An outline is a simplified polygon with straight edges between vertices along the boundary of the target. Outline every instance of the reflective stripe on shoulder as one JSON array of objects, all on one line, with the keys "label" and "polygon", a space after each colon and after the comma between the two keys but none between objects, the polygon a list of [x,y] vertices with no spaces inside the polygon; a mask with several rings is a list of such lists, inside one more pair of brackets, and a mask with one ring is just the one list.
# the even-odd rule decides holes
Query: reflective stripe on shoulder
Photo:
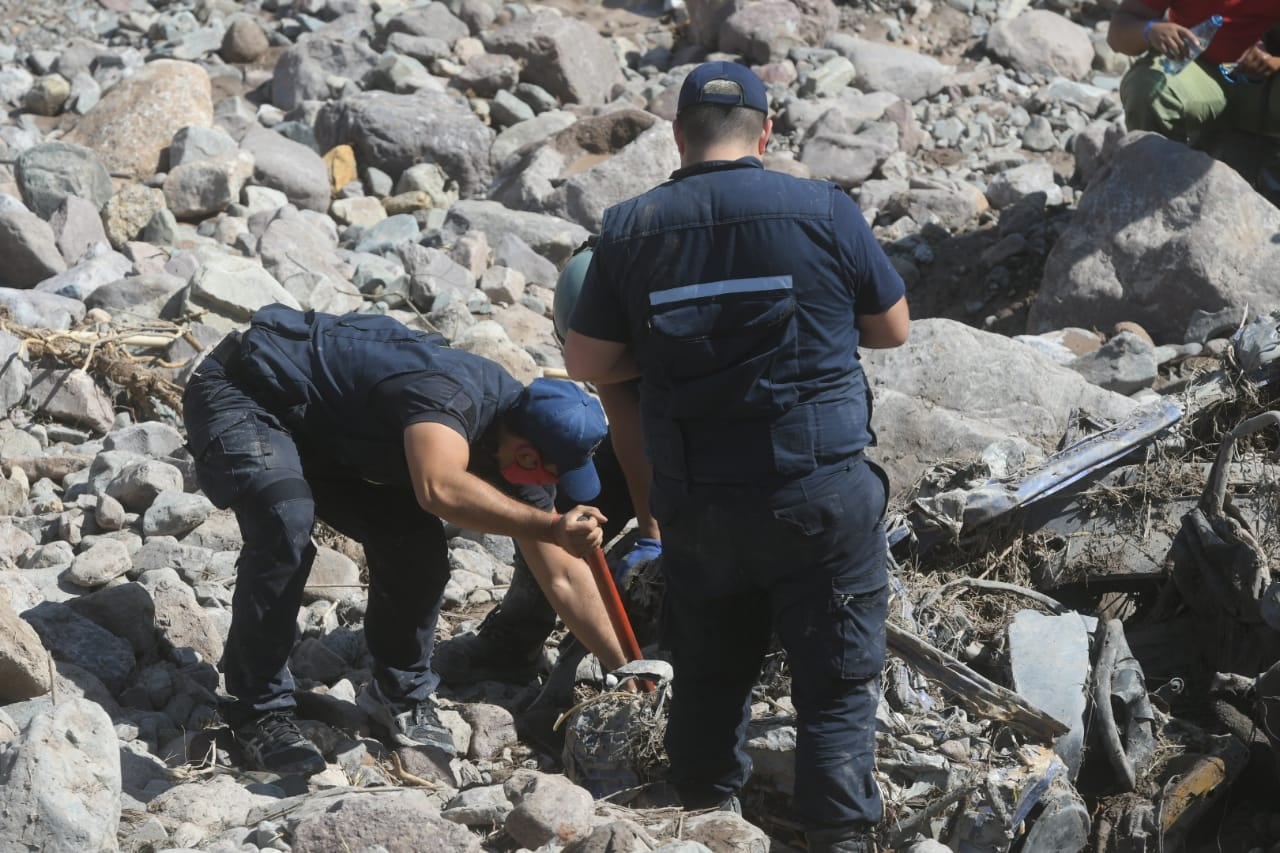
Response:
[{"label": "reflective stripe on shoulder", "polygon": [[792,288],[792,277],[788,275],[744,278],[694,284],[649,293],[649,305],[654,306],[692,299],[742,293],[762,292]]}]

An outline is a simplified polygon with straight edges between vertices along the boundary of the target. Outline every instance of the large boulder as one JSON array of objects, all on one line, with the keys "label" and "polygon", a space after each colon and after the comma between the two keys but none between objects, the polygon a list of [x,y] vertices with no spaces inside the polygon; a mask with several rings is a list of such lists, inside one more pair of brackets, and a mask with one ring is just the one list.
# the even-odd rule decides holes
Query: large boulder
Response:
[{"label": "large boulder", "polygon": [[751,62],[760,64],[782,61],[792,49],[819,46],[839,24],[839,14],[832,0],[764,0],[749,4],[729,15],[720,26],[718,44],[720,51],[741,55]]},{"label": "large boulder", "polygon": [[1159,342],[1182,343],[1188,319],[1195,310],[1213,313],[1227,308],[1263,314],[1280,308],[1280,281],[1274,273],[1280,263],[1280,246],[1274,238],[1280,230],[1280,212],[1254,191],[1236,171],[1206,155],[1158,135],[1134,133],[1122,140],[1109,163],[1096,175],[1079,201],[1078,209],[1046,260],[1044,278],[1028,319],[1029,331],[1040,332],[1071,326],[1110,328],[1118,319],[1138,322]]},{"label": "large boulder", "polygon": [[827,41],[826,46],[836,50],[851,61],[856,70],[855,83],[864,92],[891,92],[911,103],[934,95],[945,86],[955,69],[915,50],[877,42],[844,33],[835,33]]},{"label": "large boulder", "polygon": [[541,86],[564,101],[590,105],[604,103],[612,97],[613,87],[623,81],[612,47],[594,28],[584,22],[547,11],[541,11],[519,17],[511,23],[485,35],[485,46],[490,52],[510,55],[523,62],[522,80]]},{"label": "large boulder", "polygon": [[108,171],[86,147],[59,142],[47,142],[23,151],[16,164],[14,174],[24,201],[33,213],[48,221],[68,197],[85,199],[100,211],[115,191]]},{"label": "large boulder", "polygon": [[320,111],[316,121],[316,136],[323,150],[329,150],[338,145],[349,144],[355,149],[358,162],[367,167],[375,167],[395,178],[411,166],[428,162],[437,163],[458,185],[464,197],[482,192],[493,176],[488,153],[495,134],[482,123],[462,97],[456,94],[424,91],[403,95],[373,90],[326,104]]},{"label": "large boulder", "polygon": [[1076,80],[1084,79],[1090,74],[1095,53],[1089,30],[1052,11],[1036,9],[1024,13],[1011,20],[1001,20],[991,25],[986,40],[987,49],[1003,62],[1016,69],[1048,77],[1061,76]]},{"label": "large boulder", "polygon": [[140,180],[150,176],[161,168],[161,156],[178,130],[189,125],[211,127],[213,119],[211,85],[208,73],[198,64],[160,58],[143,66],[132,76],[121,80],[105,92],[100,100],[65,137],[64,141],[88,147],[110,171],[129,174]]},{"label": "large boulder", "polygon": [[1072,411],[1079,408],[1101,418],[1121,418],[1136,405],[1133,400],[1092,385],[1077,373],[1020,342],[946,319],[930,319],[913,322],[909,343],[895,349],[863,351],[862,359],[874,392],[874,421],[879,444],[871,453],[887,470],[895,493],[909,489],[926,469],[940,460],[976,458],[987,445],[1012,438],[1030,452],[1050,452],[1065,431]]},{"label": "large boulder", "polygon": [[275,65],[270,90],[273,104],[284,110],[292,110],[308,100],[328,100],[331,96],[331,78],[359,80],[377,64],[378,55],[365,40],[350,37],[343,27],[331,25],[320,32],[303,34],[294,45],[281,54]]}]

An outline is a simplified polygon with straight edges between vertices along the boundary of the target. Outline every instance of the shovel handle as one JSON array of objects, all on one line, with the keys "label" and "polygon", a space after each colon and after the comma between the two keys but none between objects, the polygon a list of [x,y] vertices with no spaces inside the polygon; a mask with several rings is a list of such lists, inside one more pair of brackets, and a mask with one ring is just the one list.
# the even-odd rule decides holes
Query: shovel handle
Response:
[{"label": "shovel handle", "polygon": [[603,552],[599,547],[589,555],[588,562],[592,569],[595,581],[609,617],[610,621],[628,662],[640,659],[642,654]]}]

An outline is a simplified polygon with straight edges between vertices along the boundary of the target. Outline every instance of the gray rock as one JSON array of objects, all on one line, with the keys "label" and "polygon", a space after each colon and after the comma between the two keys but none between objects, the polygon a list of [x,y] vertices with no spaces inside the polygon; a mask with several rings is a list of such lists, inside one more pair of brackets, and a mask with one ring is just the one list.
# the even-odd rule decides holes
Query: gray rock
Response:
[{"label": "gray rock", "polygon": [[168,208],[178,220],[200,220],[222,211],[239,200],[241,191],[246,182],[255,172],[254,155],[241,151],[236,153],[185,163],[171,170],[165,180],[163,190]]},{"label": "gray rock", "polygon": [[192,280],[188,299],[193,305],[215,311],[233,320],[247,322],[256,310],[271,303],[281,303],[294,308],[302,308],[298,300],[261,266],[252,260],[237,256],[209,253],[202,256],[201,267]]},{"label": "gray rock", "polygon": [[220,51],[222,58],[230,63],[252,63],[259,59],[270,48],[270,42],[266,33],[258,22],[248,14],[233,18],[224,35]]},{"label": "gray rock", "polygon": [[378,54],[363,40],[347,40],[340,34],[317,33],[302,35],[296,43],[281,55],[275,66],[270,88],[272,103],[283,110],[293,110],[309,100],[328,100],[331,96],[330,79],[335,76],[353,80],[360,79],[377,64]]},{"label": "gray rock", "polygon": [[573,124],[578,118],[571,113],[559,110],[551,110],[511,125],[497,135],[493,142],[490,153],[492,163],[499,168],[519,151],[527,145],[547,139]]},{"label": "gray rock", "polygon": [[435,161],[456,182],[465,197],[484,190],[492,177],[488,154],[493,134],[470,109],[465,100],[452,94],[421,91],[410,95],[400,95],[383,92],[366,92],[326,104],[317,115],[316,136],[325,150],[344,143],[352,145],[362,166],[378,168],[395,178],[412,165]]},{"label": "gray rock", "polygon": [[1024,12],[1011,20],[1000,20],[993,23],[986,37],[986,48],[1001,60],[1016,69],[1048,77],[1061,76],[1074,80],[1084,79],[1090,73],[1094,56],[1094,51],[1088,30],[1057,13],[1042,8]]},{"label": "gray rock", "polygon": [[362,594],[360,569],[352,559],[331,548],[319,547],[312,569],[303,592],[303,602],[308,603],[316,601],[337,602],[354,598]]},{"label": "gray rock", "polygon": [[329,853],[346,845],[356,849],[412,850],[421,853],[480,853],[480,840],[465,828],[442,818],[426,793],[414,790],[403,790],[374,797],[357,793],[337,797],[291,812],[286,819],[290,829],[293,853]]},{"label": "gray rock", "polygon": [[893,350],[868,350],[862,356],[875,396],[877,431],[880,441],[871,456],[887,468],[895,492],[908,488],[936,460],[977,457],[989,443],[1012,437],[1029,449],[1048,450],[1055,447],[1068,423],[1072,410],[1079,408],[1103,418],[1121,418],[1136,405],[1131,400],[1096,387],[1071,370],[1020,343],[1000,335],[984,332],[947,319],[929,319],[914,321],[910,342]]},{"label": "gray rock", "polygon": [[420,37],[432,37],[440,40],[450,47],[459,39],[471,35],[468,26],[454,14],[446,4],[441,2],[431,2],[402,12],[389,19],[384,30],[384,35],[388,36],[399,33]]},{"label": "gray rock", "polygon": [[436,297],[444,293],[451,293],[463,298],[476,288],[476,282],[468,270],[450,258],[448,254],[438,249],[428,248],[415,244],[406,244],[401,246],[399,254],[409,278],[409,299],[422,309],[431,309]]},{"label": "gray rock", "polygon": [[[1280,247],[1272,238],[1280,226],[1280,213],[1246,184],[1237,172],[1203,154],[1153,134],[1129,134],[1082,195],[1076,212],[1046,261],[1044,278],[1027,322],[1031,333],[1067,326],[1110,328],[1119,316],[1142,325],[1158,343],[1183,341],[1191,310],[1235,309],[1242,316],[1246,307],[1261,314],[1280,308],[1280,290],[1275,279],[1266,272],[1280,257]],[[1158,182],[1149,179],[1154,167],[1162,177]]]},{"label": "gray rock", "polygon": [[114,189],[109,172],[88,148],[63,142],[47,142],[28,149],[20,155],[13,170],[25,204],[37,215],[47,221],[67,198],[73,196],[89,202],[99,211],[112,196]]},{"label": "gray rock", "polygon": [[495,201],[464,199],[450,207],[444,227],[445,233],[453,240],[469,231],[481,231],[493,237],[498,234],[511,233],[519,237],[539,254],[556,264],[562,264],[589,235],[588,231],[580,225],[552,215],[512,210]]},{"label": "gray rock", "polygon": [[0,253],[6,260],[3,280],[5,287],[30,288],[41,281],[66,269],[66,263],[58,249],[55,236],[49,224],[34,214],[14,205],[0,209]]},{"label": "gray rock", "polygon": [[156,457],[167,456],[181,448],[185,443],[182,434],[172,426],[160,422],[148,421],[115,429],[104,436],[102,446],[104,450],[118,450]]},{"label": "gray rock", "polygon": [[153,798],[147,805],[148,811],[174,826],[180,823],[188,823],[206,827],[221,826],[243,827],[256,825],[259,819],[250,819],[254,809],[268,810],[280,807],[280,797],[255,792],[229,775],[216,775],[210,778],[172,787]]},{"label": "gray rock", "polygon": [[278,210],[261,236],[258,250],[266,270],[281,284],[296,303],[305,308],[337,313],[355,310],[362,304],[357,289],[348,282],[350,274],[336,251],[336,233],[331,219],[310,213],[301,213],[290,206]]},{"label": "gray rock", "polygon": [[15,322],[22,325],[48,329],[64,330],[79,322],[85,315],[85,306],[83,302],[54,294],[0,287],[0,305],[7,309]]},{"label": "gray rock", "polygon": [[199,161],[226,157],[235,154],[238,149],[238,142],[221,127],[188,126],[180,129],[174,136],[169,149],[169,166],[170,170]]},{"label": "gray rock", "polygon": [[167,491],[183,492],[183,476],[178,468],[166,462],[148,459],[127,465],[108,481],[104,490],[106,494],[117,499],[128,511],[145,512],[159,495]]},{"label": "gray rock", "polygon": [[519,272],[527,282],[554,287],[558,274],[555,265],[537,253],[520,237],[512,233],[504,233],[498,239],[493,251],[493,262],[495,266],[504,267]]},{"label": "gray rock", "polygon": [[827,60],[810,72],[802,81],[797,92],[803,97],[822,99],[835,97],[853,81],[857,73],[854,64],[844,56],[836,56]]},{"label": "gray rock", "polygon": [[834,3],[829,0],[762,0],[762,2],[738,5],[719,27],[718,44],[720,50],[729,53],[740,54],[753,63],[761,64],[783,60],[792,48],[821,45],[839,23],[839,16]]},{"label": "gray rock", "polygon": [[514,58],[501,54],[491,54],[485,53],[472,58],[453,80],[453,85],[465,92],[469,91],[480,97],[495,98],[501,93],[522,104],[508,92],[519,82],[521,69],[519,64]]},{"label": "gray rock", "polygon": [[96,589],[124,575],[129,571],[131,564],[127,547],[119,541],[106,539],[99,541],[75,557],[69,570],[69,579],[78,586],[88,589]]},{"label": "gray rock", "polygon": [[89,247],[76,264],[64,271],[46,279],[36,286],[36,290],[81,300],[86,298],[102,285],[120,280],[134,271],[133,262],[123,255],[113,251],[107,243],[101,242]]},{"label": "gray rock", "polygon": [[135,664],[132,648],[127,641],[111,633],[63,604],[47,601],[23,612],[21,617],[35,628],[45,648],[49,650],[56,660],[69,662],[93,672],[101,682],[115,693],[122,689]]},{"label": "gray rock", "polygon": [[416,242],[419,235],[419,227],[416,218],[408,214],[401,214],[387,218],[364,231],[354,251],[378,254],[395,254],[403,245]]},{"label": "gray rock", "polygon": [[24,94],[23,103],[31,112],[43,116],[55,116],[62,112],[71,95],[71,83],[62,75],[55,73],[41,76],[34,81],[32,88]]},{"label": "gray rock", "polygon": [[681,837],[702,844],[713,850],[731,850],[740,853],[768,853],[771,847],[769,836],[761,829],[744,820],[741,816],[726,812],[712,812],[689,817],[683,823]]},{"label": "gray rock", "polygon": [[827,112],[810,127],[804,139],[800,160],[812,173],[814,177],[830,180],[847,189],[854,187],[871,176],[879,165],[899,148],[899,131],[896,125],[888,122],[869,122],[848,114],[838,107]]},{"label": "gray rock", "polygon": [[254,179],[262,185],[283,191],[292,203],[299,208],[321,212],[327,211],[330,199],[328,171],[321,157],[308,147],[265,128],[256,127],[249,130],[241,142],[242,148],[254,156]]},{"label": "gray rock", "polygon": [[103,212],[103,220],[107,235],[113,247],[120,248],[126,243],[140,236],[158,214],[166,211],[164,193],[161,189],[133,183],[119,192],[109,201]]},{"label": "gray rock", "polygon": [[22,701],[43,695],[48,691],[52,682],[47,654],[37,633],[31,625],[21,619],[10,602],[10,596],[0,591],[0,704]]},{"label": "gray rock", "polygon": [[467,826],[483,828],[501,825],[514,807],[506,797],[503,785],[489,785],[470,788],[462,791],[449,801],[441,814],[442,818]]},{"label": "gray rock", "polygon": [[1094,384],[1117,393],[1128,395],[1144,388],[1150,388],[1159,374],[1156,351],[1150,342],[1130,332],[1123,332],[1110,338],[1100,349],[1079,357],[1068,366]]},{"label": "gray rock", "polygon": [[81,853],[88,850],[113,851],[117,849],[116,834],[120,818],[121,776],[119,746],[110,717],[97,703],[84,699],[70,697],[35,715],[8,757],[3,794],[5,805],[4,834],[6,850],[42,850],[48,853]]},{"label": "gray rock", "polygon": [[556,776],[525,770],[517,770],[505,784],[504,791],[514,807],[504,823],[504,830],[521,846],[535,848],[554,840],[564,843],[589,834],[592,826],[593,800],[589,793],[562,776]]},{"label": "gray rock", "polygon": [[94,519],[99,529],[106,531],[114,531],[124,529],[127,514],[122,504],[108,495],[99,494],[94,509]]},{"label": "gray rock", "polygon": [[526,288],[526,280],[524,274],[520,272],[501,265],[496,265],[484,272],[479,283],[479,287],[489,298],[492,303],[510,305],[517,303]]},{"label": "gray rock", "polygon": [[142,525],[143,534],[148,537],[157,535],[176,536],[181,537],[202,524],[215,507],[204,495],[184,493],[180,491],[166,491],[160,493],[143,514]]},{"label": "gray rock", "polygon": [[1047,161],[1037,160],[1032,162],[1006,170],[993,177],[988,186],[986,194],[989,202],[998,209],[1009,207],[1034,194],[1043,193],[1047,204],[1056,205],[1062,202],[1062,191],[1057,185],[1052,167]]},{"label": "gray rock", "polygon": [[86,308],[101,308],[114,316],[142,318],[169,317],[174,315],[168,308],[176,303],[175,296],[187,285],[184,280],[161,272],[123,278],[94,289],[84,300]]},{"label": "gray rock", "polygon": [[199,654],[202,660],[215,663],[221,659],[223,651],[223,635],[207,616],[207,611],[198,602],[192,589],[173,570],[162,569],[144,573],[138,581],[150,594],[155,606],[155,625],[163,642],[174,649],[190,649]]},{"label": "gray rock", "polygon": [[469,326],[460,332],[452,344],[456,348],[496,361],[517,379],[526,384],[541,375],[541,371],[531,355],[522,347],[513,342],[501,325],[493,321],[485,320]]},{"label": "gray rock", "polygon": [[122,79],[105,92],[100,102],[83,117],[66,137],[65,141],[89,147],[109,171],[133,174],[139,181],[153,175],[160,167],[162,153],[169,145],[175,132],[186,125],[207,126],[212,124],[212,96],[209,75],[203,68],[192,63],[159,58],[135,70],[132,76]]},{"label": "gray rock", "polygon": [[21,341],[13,335],[6,332],[0,334],[0,410],[7,412],[25,398],[31,381],[31,373],[21,353],[22,348]]},{"label": "gray rock", "polygon": [[114,412],[110,399],[89,374],[75,369],[40,368],[34,371],[28,391],[29,404],[37,410],[74,425],[90,428],[98,432],[106,432],[111,428],[114,418]]},{"label": "gray rock", "polygon": [[90,202],[74,196],[67,196],[50,217],[49,222],[54,234],[57,247],[67,264],[75,264],[94,243],[106,243],[108,239],[98,209]]},{"label": "gray rock", "polygon": [[657,844],[651,836],[637,824],[629,820],[616,820],[610,823],[596,826],[589,836],[573,842],[564,848],[564,853],[611,853],[615,851],[652,851]]},{"label": "gray rock", "polygon": [[955,69],[915,50],[872,41],[844,33],[836,33],[826,40],[826,45],[838,51],[852,62],[857,71],[856,85],[865,92],[891,92],[911,103],[935,95],[944,87],[955,73]]},{"label": "gray rock", "polygon": [[518,743],[513,714],[500,706],[483,703],[471,703],[459,707],[463,717],[470,725],[473,732],[468,753],[469,758],[477,760],[495,760],[501,758],[504,750]]},{"label": "gray rock", "polygon": [[520,17],[503,27],[484,34],[483,41],[490,52],[512,56],[524,65],[522,79],[540,86],[564,101],[590,105],[604,103],[612,97],[614,87],[623,81],[610,45],[594,28],[581,21],[542,10]]}]

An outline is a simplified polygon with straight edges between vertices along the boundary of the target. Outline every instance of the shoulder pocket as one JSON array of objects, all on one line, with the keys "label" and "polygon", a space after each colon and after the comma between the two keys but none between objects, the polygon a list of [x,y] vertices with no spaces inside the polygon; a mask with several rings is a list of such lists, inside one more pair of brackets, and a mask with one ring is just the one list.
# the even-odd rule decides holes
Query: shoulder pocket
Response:
[{"label": "shoulder pocket", "polygon": [[650,347],[660,374],[669,388],[670,416],[678,418],[763,416],[783,411],[795,403],[794,373],[796,366],[795,300],[790,276],[769,276],[694,284],[650,293],[648,313]]}]

